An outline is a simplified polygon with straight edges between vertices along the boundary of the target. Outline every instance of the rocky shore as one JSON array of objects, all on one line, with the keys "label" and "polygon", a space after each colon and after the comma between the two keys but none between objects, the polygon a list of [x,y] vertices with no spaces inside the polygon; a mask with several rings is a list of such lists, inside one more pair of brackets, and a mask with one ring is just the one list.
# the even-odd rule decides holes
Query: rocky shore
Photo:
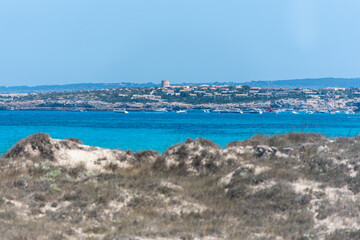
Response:
[{"label": "rocky shore", "polygon": [[328,139],[322,135],[293,133],[271,137],[257,136],[244,141],[235,141],[222,148],[207,139],[189,139],[183,143],[172,146],[162,154],[152,150],[136,152],[108,149],[83,145],[78,139],[54,139],[46,134],[38,133],[21,140],[0,159],[0,235],[2,239],[360,239],[360,173],[360,137]]}]

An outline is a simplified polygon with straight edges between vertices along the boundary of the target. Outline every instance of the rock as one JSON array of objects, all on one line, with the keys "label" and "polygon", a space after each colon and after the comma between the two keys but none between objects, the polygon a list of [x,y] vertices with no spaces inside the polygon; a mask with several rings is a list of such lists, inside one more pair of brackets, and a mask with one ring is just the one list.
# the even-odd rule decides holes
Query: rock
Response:
[{"label": "rock", "polygon": [[277,152],[277,148],[273,147],[271,147],[264,145],[258,145],[255,149],[255,154],[259,157],[269,157]]},{"label": "rock", "polygon": [[318,153],[327,153],[329,151],[329,147],[325,145],[326,146],[319,146],[317,150]]},{"label": "rock", "polygon": [[244,149],[244,153],[253,154],[254,154],[254,148],[251,146],[246,146]]},{"label": "rock", "polygon": [[289,154],[293,152],[293,148],[287,147],[285,148],[283,148],[282,151],[284,154]]},{"label": "rock", "polygon": [[219,179],[218,184],[222,186],[227,187],[232,181],[234,177],[238,177],[238,176],[242,177],[246,177],[249,173],[254,173],[254,168],[246,165],[242,165],[244,166],[241,166],[224,176]]},{"label": "rock", "polygon": [[283,153],[282,153],[278,151],[278,152],[275,153],[275,155],[276,157],[284,159],[289,157],[287,154]]},{"label": "rock", "polygon": [[219,185],[225,186],[229,185],[233,177],[233,174],[234,176],[236,170],[233,171],[223,177],[219,179],[218,184],[219,182]]}]

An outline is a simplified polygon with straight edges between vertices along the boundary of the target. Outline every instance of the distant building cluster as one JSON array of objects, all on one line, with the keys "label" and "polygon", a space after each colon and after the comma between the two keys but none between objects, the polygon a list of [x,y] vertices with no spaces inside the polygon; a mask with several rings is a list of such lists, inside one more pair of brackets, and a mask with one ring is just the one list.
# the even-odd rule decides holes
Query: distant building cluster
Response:
[{"label": "distant building cluster", "polygon": [[161,96],[151,95],[138,95],[136,94],[132,96],[131,99],[140,99],[155,100],[160,100],[161,98]]},{"label": "distant building cluster", "polygon": [[145,87],[126,87],[76,92],[76,99],[69,98],[66,92],[41,93],[21,94],[0,94],[0,109],[24,109],[28,110],[35,109],[68,109],[72,107],[79,109],[112,109],[113,106],[119,107],[120,106],[128,108],[132,105],[131,109],[143,110],[147,110],[158,107],[159,104],[168,108],[174,107],[191,109],[193,107],[210,109],[223,108],[236,109],[241,110],[253,108],[260,108],[264,110],[271,109],[287,109],[304,110],[318,112],[329,112],[357,110],[358,106],[360,112],[360,88],[326,88],[322,89],[298,88],[294,89],[286,88],[269,88],[251,87],[247,85],[236,85],[204,84],[195,86],[187,85],[170,85],[170,80],[161,80],[161,86]]}]

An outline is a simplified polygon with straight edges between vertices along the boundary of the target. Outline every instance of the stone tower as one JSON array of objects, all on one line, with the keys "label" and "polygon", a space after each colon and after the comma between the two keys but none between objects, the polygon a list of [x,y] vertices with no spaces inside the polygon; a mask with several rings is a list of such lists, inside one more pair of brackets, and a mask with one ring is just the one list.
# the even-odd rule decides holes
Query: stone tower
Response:
[{"label": "stone tower", "polygon": [[161,86],[162,88],[166,88],[170,87],[170,81],[168,80],[162,80]]}]

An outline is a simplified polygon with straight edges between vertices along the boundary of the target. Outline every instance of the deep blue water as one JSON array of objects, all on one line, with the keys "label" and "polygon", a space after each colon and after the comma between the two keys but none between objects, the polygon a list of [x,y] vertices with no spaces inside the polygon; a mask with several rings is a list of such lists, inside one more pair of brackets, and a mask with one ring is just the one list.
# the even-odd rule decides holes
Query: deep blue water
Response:
[{"label": "deep blue water", "polygon": [[75,137],[83,140],[84,144],[110,148],[129,149],[135,151],[149,149],[161,151],[174,144],[185,141],[189,137],[193,138],[200,137],[207,138],[223,146],[228,143],[235,140],[242,140],[258,134],[270,135],[291,132],[315,132],[322,133],[330,137],[343,136],[354,136],[360,133],[360,115],[332,114],[281,114],[265,113],[261,115],[255,114],[184,113],[186,114],[168,113],[132,112],[125,114],[106,112],[72,112],[50,111],[0,111],[0,152],[3,153],[20,139],[37,132],[47,132],[54,138],[62,138]]}]

